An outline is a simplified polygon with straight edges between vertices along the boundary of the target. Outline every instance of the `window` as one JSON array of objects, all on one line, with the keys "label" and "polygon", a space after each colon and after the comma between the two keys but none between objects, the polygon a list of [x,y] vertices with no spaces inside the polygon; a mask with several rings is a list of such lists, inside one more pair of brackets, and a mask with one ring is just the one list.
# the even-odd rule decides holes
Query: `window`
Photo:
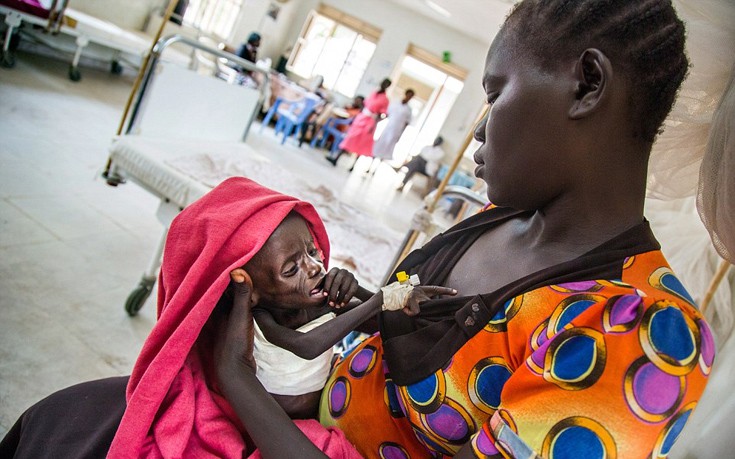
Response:
[{"label": "window", "polygon": [[318,12],[313,10],[307,19],[301,34],[292,52],[288,69],[306,79],[320,74],[324,79],[324,87],[349,97],[353,97],[374,52],[381,32],[372,26],[332,8],[321,5]]},{"label": "window", "polygon": [[189,0],[188,5],[183,16],[184,23],[192,26],[207,34],[211,34],[226,42],[231,36],[236,21],[239,16],[243,0]]}]

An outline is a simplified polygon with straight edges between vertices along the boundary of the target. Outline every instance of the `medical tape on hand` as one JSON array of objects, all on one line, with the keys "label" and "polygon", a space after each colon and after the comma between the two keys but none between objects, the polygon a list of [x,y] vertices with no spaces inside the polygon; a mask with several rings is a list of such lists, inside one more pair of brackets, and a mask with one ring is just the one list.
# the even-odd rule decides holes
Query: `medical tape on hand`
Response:
[{"label": "medical tape on hand", "polygon": [[394,311],[403,309],[406,305],[410,294],[414,288],[413,285],[407,284],[403,284],[396,281],[381,288],[383,295],[383,300],[382,311]]}]

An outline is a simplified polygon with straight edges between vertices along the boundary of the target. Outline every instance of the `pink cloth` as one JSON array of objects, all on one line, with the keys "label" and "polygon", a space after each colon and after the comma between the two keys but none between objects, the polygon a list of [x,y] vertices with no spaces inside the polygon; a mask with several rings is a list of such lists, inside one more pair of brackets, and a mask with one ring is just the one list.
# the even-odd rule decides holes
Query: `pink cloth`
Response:
[{"label": "pink cloth", "polygon": [[372,114],[367,114],[363,111],[357,115],[351,124],[344,140],[340,143],[339,148],[349,152],[355,153],[361,156],[372,156],[374,141],[374,133],[377,123],[374,117],[377,114],[386,114],[389,105],[389,101],[385,93],[374,92],[364,101],[364,108]]},{"label": "pink cloth", "polygon": [[[362,457],[357,451],[349,442],[342,431],[333,427],[325,428],[315,420],[296,420],[295,423],[310,440],[323,452],[331,459],[362,459]],[[247,458],[250,459],[262,459],[261,453],[257,450]]]},{"label": "pink cloth", "polygon": [[268,189],[246,178],[230,178],[184,210],[173,221],[167,238],[159,280],[158,303],[158,321],[146,341],[135,365],[127,389],[127,408],[108,454],[109,458],[167,458],[196,457],[242,458],[247,448],[238,428],[239,422],[233,410],[223,398],[209,389],[203,369],[209,362],[202,362],[194,346],[203,327],[230,281],[229,271],[244,265],[264,244],[275,229],[292,210],[305,218],[325,259],[329,260],[329,243],[323,223],[311,205]]}]

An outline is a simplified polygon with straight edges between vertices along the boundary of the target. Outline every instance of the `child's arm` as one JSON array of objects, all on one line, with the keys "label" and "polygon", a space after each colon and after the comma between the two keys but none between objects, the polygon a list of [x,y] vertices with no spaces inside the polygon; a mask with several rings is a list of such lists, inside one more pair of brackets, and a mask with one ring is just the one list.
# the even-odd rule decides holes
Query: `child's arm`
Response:
[{"label": "child's arm", "polygon": [[[315,358],[330,348],[362,323],[374,316],[383,306],[383,295],[381,290],[361,304],[312,330],[303,333],[277,324],[272,315],[268,311],[254,309],[253,313],[262,332],[266,339],[273,344],[289,351],[304,359],[310,360]],[[454,295],[458,292],[451,288],[436,286],[417,286],[409,297],[404,311],[409,315],[416,315],[419,310],[419,304],[437,295]]]},{"label": "child's arm", "polygon": [[346,312],[308,332],[304,333],[279,325],[270,313],[261,309],[254,309],[253,313],[261,330],[266,339],[273,344],[289,351],[306,360],[314,359],[332,347],[360,324],[373,316],[380,310],[383,303],[382,298],[382,292],[379,292],[368,300]]}]

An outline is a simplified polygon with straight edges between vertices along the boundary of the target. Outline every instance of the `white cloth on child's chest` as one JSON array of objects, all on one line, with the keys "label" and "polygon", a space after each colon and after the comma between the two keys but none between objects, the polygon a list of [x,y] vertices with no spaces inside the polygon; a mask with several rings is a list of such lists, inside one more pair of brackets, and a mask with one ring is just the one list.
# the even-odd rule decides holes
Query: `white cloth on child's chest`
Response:
[{"label": "white cloth on child's chest", "polygon": [[[289,351],[274,345],[265,338],[259,327],[255,321],[254,336],[254,356],[257,366],[256,376],[268,392],[272,394],[295,396],[313,392],[323,389],[329,375],[333,353],[331,348],[312,360],[303,359]],[[336,317],[335,313],[327,313],[296,329],[300,332],[305,333]]]}]

